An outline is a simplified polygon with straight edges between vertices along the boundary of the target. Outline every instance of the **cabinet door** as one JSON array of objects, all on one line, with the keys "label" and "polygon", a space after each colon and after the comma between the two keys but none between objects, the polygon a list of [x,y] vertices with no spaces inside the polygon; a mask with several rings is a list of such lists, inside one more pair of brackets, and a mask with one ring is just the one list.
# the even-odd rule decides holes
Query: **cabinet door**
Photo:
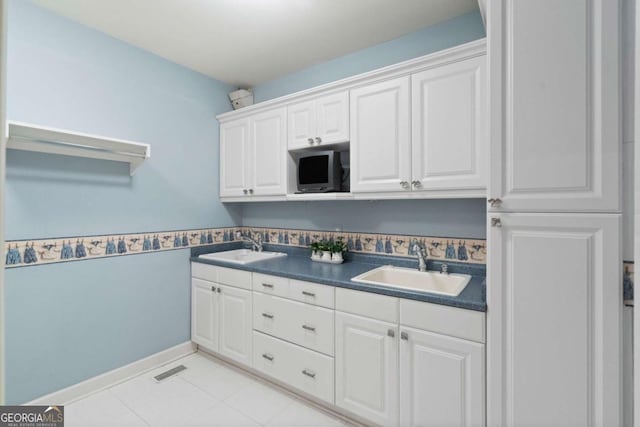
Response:
[{"label": "cabinet door", "polygon": [[350,92],[350,111],[351,129],[350,134],[351,192],[359,192],[410,191],[411,169],[410,118],[410,99],[409,92],[410,80],[408,76],[355,89]]},{"label": "cabinet door", "polygon": [[286,108],[280,108],[257,114],[250,118],[250,154],[249,181],[253,184],[249,187],[253,195],[284,195],[286,191]]},{"label": "cabinet door", "polygon": [[490,426],[617,426],[621,424],[621,316],[622,294],[620,231],[621,217],[615,214],[493,214],[488,218],[497,226],[490,226],[488,234],[491,251],[488,266],[487,289],[489,351],[488,355],[487,421]]},{"label": "cabinet door", "polygon": [[218,285],[220,289],[218,296],[219,300],[219,353],[246,365],[252,366],[252,300],[250,291],[222,285]]},{"label": "cabinet door", "polygon": [[398,360],[397,325],[340,312],[335,313],[336,330],[336,352],[335,356],[336,372],[336,404],[379,425],[392,426],[398,425]]},{"label": "cabinet door", "polygon": [[288,150],[311,147],[315,142],[315,137],[317,136],[316,125],[316,102],[312,100],[291,105],[287,107],[288,145]]},{"label": "cabinet door", "polygon": [[316,101],[317,121],[317,137],[321,139],[315,141],[318,145],[346,142],[349,140],[349,101],[348,90],[338,93],[322,97]]},{"label": "cabinet door", "polygon": [[401,330],[400,351],[400,426],[456,426],[465,427],[485,425],[485,378],[484,345],[469,341],[402,326]]},{"label": "cabinet door", "polygon": [[247,119],[242,119],[237,121],[222,123],[220,127],[220,197],[228,196],[235,197],[247,195],[245,191],[250,188],[248,176],[249,138],[249,123]]},{"label": "cabinet door", "polygon": [[488,159],[487,135],[486,58],[485,55],[435,68],[412,75],[412,182],[413,190],[445,190],[450,189],[461,190],[486,188],[486,175]]},{"label": "cabinet door", "polygon": [[491,167],[488,197],[501,199],[501,209],[511,211],[553,211],[574,212],[583,211],[616,212],[620,210],[619,51],[619,0],[573,0],[549,2],[536,0],[488,1],[488,62],[489,66]]},{"label": "cabinet door", "polygon": [[217,300],[215,290],[217,286],[213,283],[198,279],[192,277],[191,316],[191,340],[197,344],[202,346],[211,351],[218,351],[218,325]]}]

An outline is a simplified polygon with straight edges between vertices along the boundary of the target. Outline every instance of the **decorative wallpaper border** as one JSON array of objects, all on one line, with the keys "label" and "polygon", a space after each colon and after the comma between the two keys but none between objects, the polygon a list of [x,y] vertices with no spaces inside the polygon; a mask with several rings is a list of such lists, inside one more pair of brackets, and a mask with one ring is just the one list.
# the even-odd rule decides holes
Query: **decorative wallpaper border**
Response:
[{"label": "decorative wallpaper border", "polygon": [[231,242],[235,240],[236,231],[241,231],[242,227],[225,227],[227,228],[200,229],[146,233],[101,235],[15,241],[6,241],[5,254],[6,268],[47,264],[52,263],[65,262],[164,251]]},{"label": "decorative wallpaper border", "polygon": [[297,247],[307,247],[316,240],[329,239],[341,239],[347,243],[350,252],[405,257],[415,255],[412,246],[413,242],[419,242],[429,249],[429,258],[476,264],[484,264],[486,259],[486,241],[479,239],[468,239],[371,233],[358,233],[255,227],[224,227],[218,228],[127,234],[119,234],[11,241],[6,242],[5,249],[6,268],[32,266],[53,263],[75,261],[189,248],[236,241],[236,232],[256,237],[260,233],[264,242]]},{"label": "decorative wallpaper border", "polygon": [[480,239],[466,239],[462,238],[418,236],[390,234],[368,233],[357,233],[341,231],[337,232],[255,227],[243,227],[243,231],[252,235],[261,234],[265,243],[271,243],[302,247],[307,247],[312,242],[323,239],[328,240],[342,239],[346,244],[350,252],[404,257],[415,256],[412,246],[415,241],[424,245],[429,250],[429,258],[441,260],[448,260],[465,263],[482,264],[486,263],[486,240]]}]

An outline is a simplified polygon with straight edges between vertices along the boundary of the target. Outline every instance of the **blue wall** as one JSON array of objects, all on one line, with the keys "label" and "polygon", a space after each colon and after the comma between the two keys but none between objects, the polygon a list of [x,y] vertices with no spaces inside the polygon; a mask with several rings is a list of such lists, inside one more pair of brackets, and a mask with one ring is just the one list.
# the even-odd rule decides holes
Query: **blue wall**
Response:
[{"label": "blue wall", "polygon": [[[152,156],[131,179],[125,164],[9,151],[8,160],[5,228],[8,240],[224,226],[237,224],[332,229],[338,226],[346,230],[471,237],[484,237],[484,202],[480,200],[443,201],[318,202],[275,204],[222,205],[218,200],[218,125],[214,115],[230,110],[227,94],[232,88],[51,13],[23,0],[9,2],[8,119],[151,143]],[[189,278],[188,250],[166,252],[6,270],[5,276],[7,403],[22,403],[189,340]],[[293,74],[255,88],[257,102],[483,37],[484,33],[479,14],[471,14]]]},{"label": "blue wall", "polygon": [[243,209],[243,226],[263,226],[334,231],[338,228],[345,231],[366,232],[469,238],[486,238],[486,199],[446,199],[444,200],[401,200],[353,201],[287,202],[284,206],[281,202],[247,204]]},{"label": "blue wall", "polygon": [[[8,151],[5,231],[8,239],[21,239],[151,231],[234,225],[240,222],[239,214],[218,202],[218,126],[215,115],[230,109],[227,94],[231,87],[53,14],[26,1],[10,1],[9,6],[8,87],[7,111],[8,119],[150,143],[153,156],[130,178],[126,164],[13,151]],[[15,269],[6,271],[6,387],[8,403],[21,403],[189,340],[189,250],[170,252]]]},{"label": "blue wall", "polygon": [[393,40],[340,57],[281,77],[266,83],[254,87],[254,102],[260,102],[365,72],[448,48],[485,37],[485,28],[479,11],[474,12],[428,27]]},{"label": "blue wall", "polygon": [[[436,200],[364,202],[358,201],[277,203],[247,203],[242,209],[242,224],[249,226],[289,227],[334,230],[337,226],[348,231],[375,232],[471,238],[484,238],[486,234],[486,202],[482,199],[466,200]],[[391,41],[344,56],[277,79],[254,88],[255,99],[259,102],[337,80],[478,39],[486,36],[480,12],[474,12],[421,30]]]}]

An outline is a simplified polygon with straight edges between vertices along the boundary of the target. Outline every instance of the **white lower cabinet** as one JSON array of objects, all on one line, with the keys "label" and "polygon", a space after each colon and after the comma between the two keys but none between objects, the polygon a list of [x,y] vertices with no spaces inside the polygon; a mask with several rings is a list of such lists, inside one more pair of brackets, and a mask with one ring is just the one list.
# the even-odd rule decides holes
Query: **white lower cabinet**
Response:
[{"label": "white lower cabinet", "polygon": [[391,323],[340,312],[336,312],[336,405],[378,424],[388,426],[398,425],[398,325]]},{"label": "white lower cabinet", "polygon": [[222,285],[217,282],[221,279],[228,283],[225,273],[234,272],[238,277],[238,286],[244,287],[246,280],[241,273],[249,274],[249,281],[251,273],[203,265],[201,264],[192,269],[192,274],[210,279],[206,280],[193,276],[192,282],[191,340],[200,346],[210,351],[215,352],[245,365],[252,366],[252,294],[249,290],[227,285]]},{"label": "white lower cabinet", "polygon": [[247,365],[251,365],[252,351],[252,295],[250,291],[245,290],[223,285],[218,285],[220,292],[218,295],[219,325],[219,343],[218,350],[220,354]]},{"label": "white lower cabinet", "polygon": [[254,292],[253,328],[260,331],[286,340],[310,349],[332,356],[334,355],[334,311],[332,310],[282,298]]},{"label": "white lower cabinet", "polygon": [[254,369],[255,369],[306,393],[331,404],[334,404],[334,359],[330,357],[254,330],[253,334],[254,346]]},{"label": "white lower cabinet", "polygon": [[493,254],[487,266],[492,291],[487,296],[491,311],[488,324],[488,336],[493,350],[488,356],[488,421],[490,425],[571,426],[621,426],[622,377],[621,364],[621,321],[622,297],[620,229],[622,215],[604,214],[542,214],[511,213],[491,215],[488,235]]},{"label": "white lower cabinet", "polygon": [[218,346],[218,336],[217,317],[218,313],[216,301],[216,289],[213,283],[196,278],[192,278],[191,320],[191,340],[197,344],[212,350],[217,350]]},{"label": "white lower cabinet", "polygon": [[286,278],[200,264],[192,267],[192,341],[209,350],[241,363],[296,390],[366,422],[384,426],[439,426],[481,427],[485,425],[485,313],[318,284],[291,280]]},{"label": "white lower cabinet", "polygon": [[402,326],[400,330],[400,426],[484,426],[485,418],[484,344],[474,342]]}]

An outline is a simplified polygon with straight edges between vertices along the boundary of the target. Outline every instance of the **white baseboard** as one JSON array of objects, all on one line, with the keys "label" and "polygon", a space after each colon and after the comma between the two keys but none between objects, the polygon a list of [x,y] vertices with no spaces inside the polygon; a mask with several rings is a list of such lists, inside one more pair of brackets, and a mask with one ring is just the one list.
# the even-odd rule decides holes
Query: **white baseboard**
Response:
[{"label": "white baseboard", "polygon": [[76,400],[111,387],[153,369],[181,358],[196,351],[196,346],[190,341],[188,341],[113,370],[94,377],[60,390],[43,396],[26,403],[28,405],[48,405],[52,404],[65,405],[69,404]]}]

